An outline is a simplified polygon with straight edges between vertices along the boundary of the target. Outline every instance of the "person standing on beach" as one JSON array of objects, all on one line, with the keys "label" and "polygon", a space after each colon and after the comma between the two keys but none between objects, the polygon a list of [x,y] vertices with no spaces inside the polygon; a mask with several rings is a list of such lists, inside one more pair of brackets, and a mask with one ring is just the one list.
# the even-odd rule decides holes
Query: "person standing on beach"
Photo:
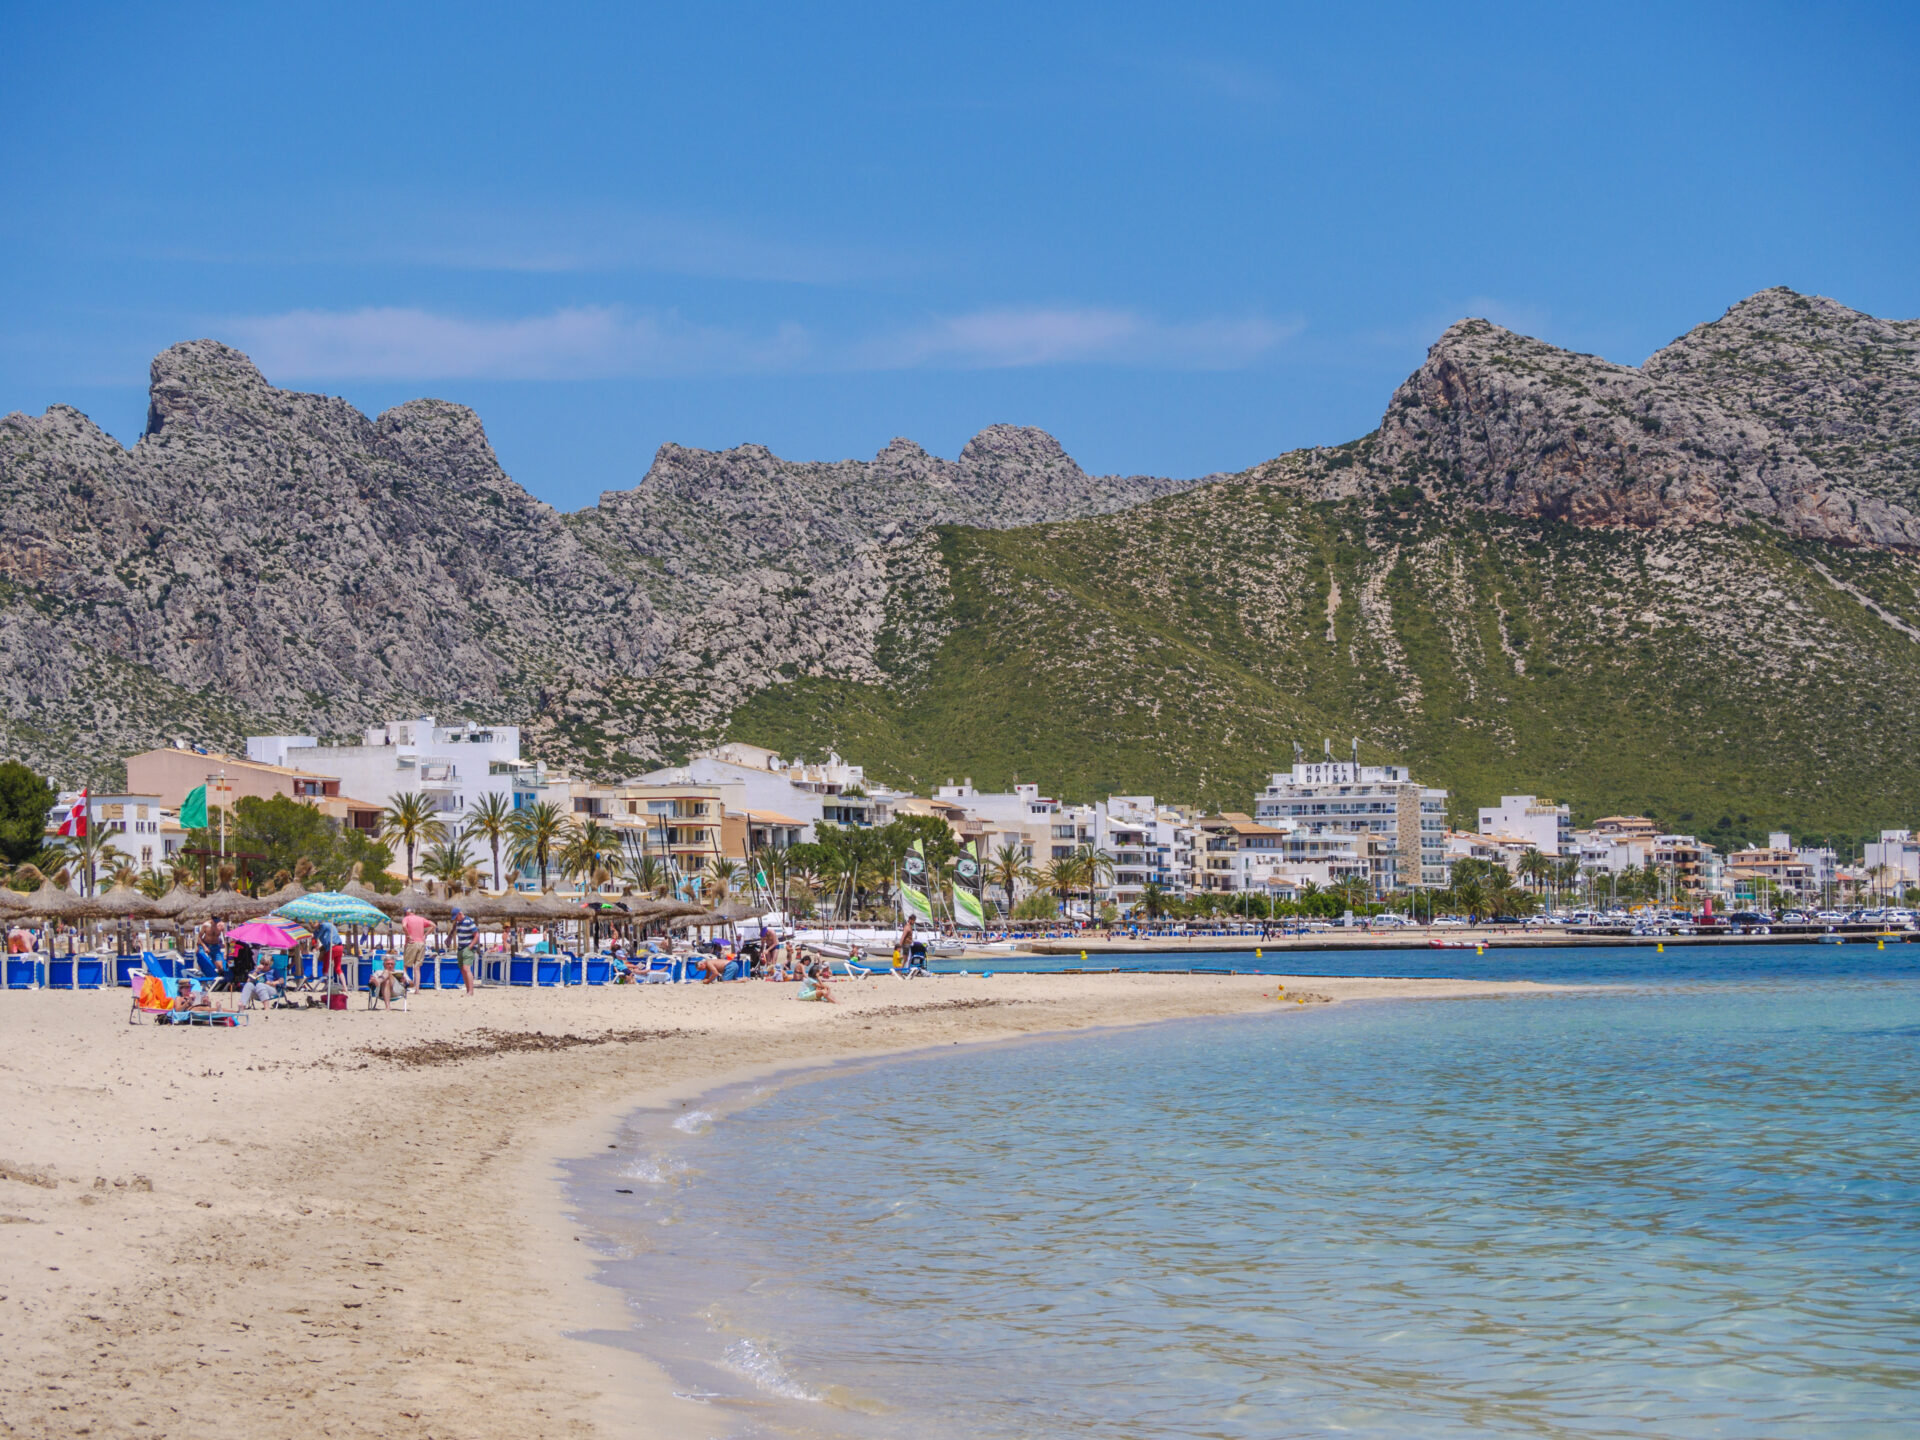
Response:
[{"label": "person standing on beach", "polygon": [[340,975],[343,983],[344,948],[338,930],[330,920],[323,920],[316,937],[320,961],[321,979],[331,988],[332,977]]},{"label": "person standing on beach", "polygon": [[403,966],[410,986],[417,989],[420,984],[419,968],[425,956],[426,943],[434,928],[430,921],[409,907],[401,923],[406,939],[403,955]]},{"label": "person standing on beach", "polygon": [[471,995],[475,992],[474,969],[478,961],[478,935],[476,922],[464,910],[457,908],[452,912],[452,928],[457,957],[467,995]]}]

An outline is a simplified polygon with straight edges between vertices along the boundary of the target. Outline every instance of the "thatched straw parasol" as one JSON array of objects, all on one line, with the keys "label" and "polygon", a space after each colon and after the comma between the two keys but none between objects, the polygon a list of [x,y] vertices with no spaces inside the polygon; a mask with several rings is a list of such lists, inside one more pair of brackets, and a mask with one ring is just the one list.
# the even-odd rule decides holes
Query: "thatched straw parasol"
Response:
[{"label": "thatched straw parasol", "polygon": [[6,886],[0,886],[0,915],[24,915],[30,904],[27,896]]},{"label": "thatched straw parasol", "polygon": [[211,894],[194,901],[184,908],[177,918],[193,923],[200,923],[210,918],[228,922],[253,918],[266,914],[273,907],[261,898],[246,896],[228,888],[223,888]]},{"label": "thatched straw parasol", "polygon": [[155,903],[155,914],[161,917],[176,917],[183,913],[187,907],[200,898],[194,891],[176,882],[172,888]]},{"label": "thatched straw parasol", "polygon": [[392,914],[401,915],[411,910],[430,919],[439,920],[450,919],[453,908],[461,902],[448,900],[417,888],[410,888],[392,896],[382,896],[373,902]]},{"label": "thatched straw parasol", "polygon": [[54,884],[51,879],[43,879],[41,885],[27,899],[27,906],[21,913],[38,918],[52,920],[64,920],[82,918],[81,912],[88,907],[80,896]]},{"label": "thatched straw parasol", "polygon": [[396,897],[379,891],[361,879],[361,864],[356,862],[351,879],[337,892],[371,905],[391,915],[399,914],[394,904]]},{"label": "thatched straw parasol", "polygon": [[539,920],[548,916],[537,897],[511,890],[497,896],[483,893],[468,897],[462,906],[476,921],[500,921],[521,922]]},{"label": "thatched straw parasol", "polygon": [[296,880],[290,880],[287,884],[261,896],[260,900],[271,911],[305,896],[309,892],[306,886]]},{"label": "thatched straw parasol", "polygon": [[159,903],[129,884],[122,883],[98,898],[95,904],[102,917],[117,918],[149,919],[160,915]]}]

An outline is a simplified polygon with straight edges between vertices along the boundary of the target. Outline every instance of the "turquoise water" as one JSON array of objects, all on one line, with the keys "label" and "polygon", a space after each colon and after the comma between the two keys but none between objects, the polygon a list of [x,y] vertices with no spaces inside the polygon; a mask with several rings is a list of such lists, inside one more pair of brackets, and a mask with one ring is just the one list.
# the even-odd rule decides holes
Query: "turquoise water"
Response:
[{"label": "turquoise water", "polygon": [[[628,1291],[637,1327],[628,1342],[666,1362],[683,1390],[712,1404],[715,1435],[1107,1437],[1913,1436],[1920,1418],[1920,974],[1894,952],[1809,947],[1718,954],[1709,978],[1638,979],[1604,993],[1347,1006],[929,1054],[813,1076],[636,1121],[620,1150],[575,1168],[576,1196],[610,1252],[605,1278]],[[1561,978],[1614,978],[1641,959],[1585,952]]]}]

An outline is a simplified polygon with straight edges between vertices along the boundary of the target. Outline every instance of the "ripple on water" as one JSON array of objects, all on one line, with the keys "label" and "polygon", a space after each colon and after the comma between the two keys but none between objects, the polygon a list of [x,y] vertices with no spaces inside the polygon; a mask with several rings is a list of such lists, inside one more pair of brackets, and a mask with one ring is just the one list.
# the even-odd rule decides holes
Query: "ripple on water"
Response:
[{"label": "ripple on water", "polygon": [[1742,975],[1738,984],[1429,1004],[1348,1006],[1307,1016],[1196,1023],[903,1060],[780,1088],[706,1128],[692,1113],[661,1127],[661,1164],[699,1167],[632,1197],[636,1224],[674,1220],[643,1260],[609,1271],[631,1293],[668,1365],[712,1391],[746,1380],[768,1405],[752,1422],[802,1436],[919,1435],[985,1437],[1380,1437],[1888,1437],[1920,1434],[1920,992],[1912,977],[1795,975],[1788,984]]}]

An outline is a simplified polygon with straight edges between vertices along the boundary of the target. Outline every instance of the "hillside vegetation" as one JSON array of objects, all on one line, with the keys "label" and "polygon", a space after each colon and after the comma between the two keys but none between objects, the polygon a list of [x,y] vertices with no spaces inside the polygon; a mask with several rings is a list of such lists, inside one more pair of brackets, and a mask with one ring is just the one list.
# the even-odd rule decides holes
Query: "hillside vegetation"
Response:
[{"label": "hillside vegetation", "polygon": [[1405,760],[1426,781],[1452,789],[1456,824],[1503,793],[1539,793],[1570,801],[1582,818],[1636,810],[1719,839],[1760,835],[1771,826],[1850,835],[1920,814],[1920,777],[1909,763],[1920,734],[1920,568],[1908,555],[1792,540],[1764,527],[1596,528],[1439,506],[1406,494],[1315,501],[1278,482],[1216,485],[1101,519],[999,532],[942,529],[896,563],[938,579],[896,589],[890,632],[920,637],[883,652],[887,683],[808,680],[760,692],[735,715],[731,734],[791,752],[838,748],[898,783],[920,787],[965,775],[994,788],[1024,777],[1075,800],[1131,791],[1244,809],[1269,772],[1330,739],[1341,754],[1356,735],[1367,758]]}]

